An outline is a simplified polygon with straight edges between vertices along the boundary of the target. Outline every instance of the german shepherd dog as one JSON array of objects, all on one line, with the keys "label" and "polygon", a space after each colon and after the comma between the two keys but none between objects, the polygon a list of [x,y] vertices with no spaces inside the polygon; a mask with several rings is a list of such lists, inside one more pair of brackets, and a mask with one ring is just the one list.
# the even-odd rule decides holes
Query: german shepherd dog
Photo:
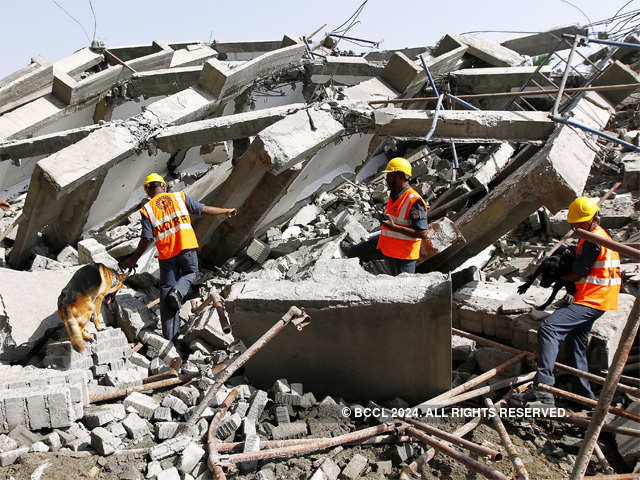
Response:
[{"label": "german shepherd dog", "polygon": [[84,329],[88,322],[92,319],[98,331],[105,329],[100,323],[100,313],[103,300],[107,295],[107,304],[111,301],[116,291],[120,289],[127,274],[119,274],[102,264],[88,264],[76,271],[58,298],[58,314],[65,327],[68,336],[75,350],[79,352],[83,352],[85,345],[84,341],[92,338]]},{"label": "german shepherd dog", "polygon": [[543,310],[552,303],[559,291],[564,287],[569,295],[573,296],[576,291],[575,283],[561,278],[571,272],[572,265],[576,257],[574,249],[562,246],[550,256],[544,259],[532,275],[528,276],[525,283],[518,288],[518,294],[524,294],[533,283],[538,276],[540,276],[540,286],[547,288],[553,284],[553,290],[551,295],[545,303],[535,308],[539,310]]}]

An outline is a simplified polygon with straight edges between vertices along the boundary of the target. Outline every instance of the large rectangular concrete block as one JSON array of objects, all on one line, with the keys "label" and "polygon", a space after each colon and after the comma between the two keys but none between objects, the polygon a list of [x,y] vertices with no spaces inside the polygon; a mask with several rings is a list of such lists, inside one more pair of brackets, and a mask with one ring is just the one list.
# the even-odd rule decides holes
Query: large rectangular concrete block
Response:
[{"label": "large rectangular concrete block", "polygon": [[504,41],[501,45],[522,55],[535,56],[568,49],[571,49],[571,41],[560,42],[563,34],[576,35],[588,35],[588,30],[575,25],[555,29],[545,32],[520,37]]},{"label": "large rectangular concrete block", "polygon": [[0,114],[25,103],[24,96],[33,99],[33,95],[43,91],[50,88],[51,82],[53,75],[53,66],[48,61],[41,57],[34,57],[30,65],[0,80]]},{"label": "large rectangular concrete block", "polygon": [[300,60],[306,51],[306,47],[302,44],[298,44],[265,53],[235,68],[231,68],[217,59],[210,59],[205,63],[199,83],[214,95],[221,98],[236,93],[252,82],[260,78],[274,73]]},{"label": "large rectangular concrete block", "polygon": [[[617,60],[608,66],[592,83],[593,86],[628,84],[640,83],[640,75],[630,67]],[[637,103],[639,97],[638,88],[632,88],[621,90],[602,91],[601,95],[613,105],[618,106],[627,105],[633,103]]]},{"label": "large rectangular concrete block", "polygon": [[[251,281],[234,285],[227,303],[234,326],[234,335],[250,345],[274,324],[277,319],[292,305],[305,308],[312,318],[312,324],[301,332],[287,327],[247,364],[247,374],[261,386],[268,389],[278,378],[285,377],[292,381],[304,381],[306,391],[336,393],[349,398],[368,398],[381,399],[399,396],[413,402],[417,402],[450,388],[451,358],[451,289],[447,277],[441,274],[409,275],[396,278],[368,274],[361,269],[357,259],[328,261],[317,266],[311,279],[300,282],[276,281]],[[382,352],[402,352],[403,361],[398,363]]]},{"label": "large rectangular concrete block", "polygon": [[468,53],[495,67],[499,67],[518,66],[524,64],[525,58],[516,52],[501,45],[488,40],[467,35],[451,35],[458,43],[469,46]]}]

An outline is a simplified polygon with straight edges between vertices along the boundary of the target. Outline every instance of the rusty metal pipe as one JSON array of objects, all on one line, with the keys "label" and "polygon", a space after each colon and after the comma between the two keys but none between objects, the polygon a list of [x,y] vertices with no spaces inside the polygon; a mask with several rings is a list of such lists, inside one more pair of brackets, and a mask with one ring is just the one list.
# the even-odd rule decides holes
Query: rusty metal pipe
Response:
[{"label": "rusty metal pipe", "polygon": [[113,58],[119,63],[123,66],[128,69],[133,73],[137,73],[137,71],[130,66],[129,65],[114,54],[112,52],[105,48],[104,51],[106,53]]},{"label": "rusty metal pipe", "polygon": [[571,474],[571,480],[581,480],[584,476],[596,442],[606,418],[607,412],[615,413],[614,410],[624,413],[624,417],[640,423],[640,416],[619,409],[615,409],[610,406],[624,366],[628,357],[640,325],[640,296],[636,298],[623,330],[610,368],[608,373],[606,382],[601,392],[593,414],[591,422],[585,433],[585,436]]},{"label": "rusty metal pipe", "polygon": [[[576,402],[591,407],[598,406],[599,402],[580,395],[575,394],[552,386],[541,383],[537,384],[539,389],[551,393],[555,396]],[[609,406],[608,404],[605,414],[610,413],[614,415],[626,418],[640,423],[640,416],[619,408]],[[612,396],[615,391],[616,390],[612,390]],[[595,418],[595,416],[591,418]]]},{"label": "rusty metal pipe", "polygon": [[93,403],[125,397],[133,392],[138,392],[179,385],[200,376],[199,372],[198,374],[190,374],[168,379],[136,386],[129,387],[112,392],[93,396],[90,397],[90,403]]},{"label": "rusty metal pipe", "polygon": [[595,244],[608,248],[628,257],[640,260],[640,250],[636,249],[624,244],[592,233],[583,229],[578,228],[574,230],[576,236]]},{"label": "rusty metal pipe", "polygon": [[490,398],[485,398],[485,404],[493,413],[492,420],[493,424],[501,439],[502,443],[506,450],[516,470],[516,478],[520,480],[529,480],[529,476],[524,464],[510,438],[494,404]]},{"label": "rusty metal pipe", "polygon": [[594,446],[594,452],[602,468],[606,474],[610,475],[615,474],[615,470],[611,466],[605,456],[597,442]]},{"label": "rusty metal pipe", "polygon": [[300,330],[311,321],[304,311],[294,306],[292,306],[284,316],[279,320],[264,334],[252,345],[226,368],[217,379],[214,385],[210,387],[198,406],[193,411],[185,424],[178,432],[183,433],[198,420],[202,413],[211,402],[219,389],[228,379],[254,355],[279,333],[287,324],[292,323]]},{"label": "rusty metal pipe", "polygon": [[622,375],[620,375],[620,380],[623,381],[630,383],[632,383],[640,386],[640,378],[636,378],[628,376]]},{"label": "rusty metal pipe", "polygon": [[487,447],[482,446],[465,439],[458,435],[453,434],[424,423],[412,418],[406,418],[402,420],[427,433],[447,441],[449,443],[455,444],[484,457],[490,458],[493,460],[501,460],[502,456],[501,452]]},{"label": "rusty metal pipe", "polygon": [[532,380],[536,376],[536,371],[499,381],[487,386],[472,390],[448,399],[439,402],[439,407],[444,407],[454,405],[485,394]]},{"label": "rusty metal pipe", "polygon": [[[515,355],[524,352],[524,351],[487,339],[483,337],[466,332],[458,329],[452,328],[452,333],[467,338],[474,340],[479,343],[484,344]],[[602,384],[606,383],[606,378],[568,366],[557,361],[554,365],[556,369],[584,378],[595,383]],[[640,389],[622,384],[618,384],[616,387],[619,392],[626,393],[636,396],[640,396]],[[640,380],[629,377],[621,377],[621,379],[640,385]],[[535,353],[525,352],[534,357],[536,357]]]},{"label": "rusty metal pipe", "polygon": [[[345,445],[353,446],[360,445],[375,445],[389,443],[404,443],[416,441],[412,437],[404,435],[400,436],[393,434],[387,434],[385,435],[380,435],[362,440],[346,443]],[[330,439],[328,438],[309,438],[282,440],[261,441],[260,445],[261,449],[268,449],[288,447],[288,446],[309,444],[316,441]],[[244,441],[239,442],[221,442],[217,443],[218,452],[231,452],[241,450],[244,446]]]},{"label": "rusty metal pipe", "polygon": [[228,409],[238,395],[238,389],[233,389],[228,395],[216,413],[211,422],[208,432],[208,465],[210,469],[214,474],[217,480],[226,480],[226,476],[221,466],[217,463],[219,458],[217,446],[217,430],[220,422]]},{"label": "rusty metal pipe", "polygon": [[407,429],[407,433],[427,444],[434,447],[443,453],[453,458],[466,466],[470,469],[481,474],[487,478],[494,480],[508,480],[507,476],[497,470],[474,459],[454,449],[443,442],[441,442],[427,435],[414,427],[409,426]]},{"label": "rusty metal pipe", "polygon": [[640,363],[627,363],[623,369],[623,373],[627,373],[636,371],[640,372]]},{"label": "rusty metal pipe", "polygon": [[309,35],[306,37],[309,42],[312,38],[314,36],[327,26],[327,24],[325,23],[314,31]]},{"label": "rusty metal pipe", "polygon": [[424,410],[429,407],[433,406],[437,406],[439,401],[453,397],[469,390],[473,387],[486,381],[519,362],[526,356],[531,354],[525,352],[521,352],[514,357],[494,368],[442,394],[420,404],[415,407]]},{"label": "rusty metal pipe", "polygon": [[[604,424],[602,428],[605,431],[613,433],[617,433],[630,436],[636,437],[640,437],[640,429],[635,429],[628,427],[624,427],[616,426],[609,424]],[[564,417],[554,417],[553,420],[564,422],[583,427],[588,427],[590,423],[591,419],[590,417],[585,418],[581,418],[572,416],[568,416]]]},{"label": "rusty metal pipe", "polygon": [[[635,473],[631,473],[608,475],[584,476],[581,478],[584,480],[629,480],[640,479],[640,471]],[[554,478],[548,480],[567,480],[563,477],[561,478]]]},{"label": "rusty metal pipe", "polygon": [[329,448],[384,434],[393,431],[401,432],[405,428],[392,422],[376,426],[367,428],[335,437],[326,439],[316,439],[312,442],[256,452],[252,452],[235,454],[220,457],[221,462],[233,464],[248,461],[255,461],[273,458],[295,456]]}]

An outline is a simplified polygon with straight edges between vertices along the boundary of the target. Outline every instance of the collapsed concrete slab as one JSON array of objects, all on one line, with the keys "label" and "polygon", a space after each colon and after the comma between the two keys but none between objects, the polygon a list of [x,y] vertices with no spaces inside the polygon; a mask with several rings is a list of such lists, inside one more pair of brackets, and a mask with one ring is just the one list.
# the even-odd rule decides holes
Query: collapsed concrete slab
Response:
[{"label": "collapsed concrete slab", "polygon": [[[301,332],[286,328],[247,364],[247,374],[262,387],[270,387],[277,378],[285,377],[291,381],[304,381],[305,389],[317,392],[338,393],[344,397],[382,399],[394,398],[400,391],[406,401],[417,402],[450,388],[451,363],[450,304],[450,284],[446,276],[440,274],[408,275],[396,278],[368,274],[361,269],[356,259],[330,261],[318,264],[310,280],[299,282],[254,280],[234,285],[226,304],[232,321],[235,335],[247,344],[253,343],[292,305],[305,308],[313,322]],[[402,352],[403,362],[392,362],[384,352]]]},{"label": "collapsed concrete slab", "polygon": [[[555,125],[548,117],[548,113],[542,112],[477,111],[457,110],[439,111],[436,128],[432,139],[450,139],[463,138],[511,140],[515,141],[544,140],[551,134]],[[434,110],[403,110],[395,108],[382,108],[374,111],[374,132],[379,135],[402,136],[425,136],[432,127]]]},{"label": "collapsed concrete slab", "polygon": [[301,43],[296,44],[266,53],[234,68],[229,67],[215,58],[206,62],[199,81],[201,85],[218,97],[222,98],[238,92],[257,79],[277,72],[300,60],[306,51],[306,47]]},{"label": "collapsed concrete slab", "polygon": [[173,152],[194,146],[210,144],[220,141],[254,137],[267,127],[278,121],[283,120],[286,116],[306,108],[307,104],[290,104],[281,107],[277,107],[230,115],[194,122],[179,126],[166,128],[155,137],[155,141],[160,149],[167,152]]},{"label": "collapsed concrete slab", "polygon": [[[452,249],[437,256],[431,261],[424,263],[430,268],[436,268],[445,271],[456,268],[466,259],[475,255],[516,226],[543,205],[553,212],[557,212],[568,205],[573,199],[581,194],[589,174],[595,153],[586,143],[582,132],[576,132],[572,127],[558,125],[547,142],[532,158],[504,180],[491,192],[463,214],[456,223],[468,243],[461,249]],[[572,110],[575,121],[599,130],[607,124],[611,112],[610,105],[596,94],[592,93],[578,101]]]},{"label": "collapsed concrete slab", "polygon": [[166,95],[171,95],[187,88],[197,85],[203,66],[194,66],[178,67],[166,69],[158,69],[147,72],[141,72],[133,74],[127,83],[127,96],[132,98],[143,97],[152,97]]},{"label": "collapsed concrete slab", "polygon": [[36,55],[28,66],[0,80],[0,114],[22,104],[26,103],[24,98],[31,99],[40,92],[50,86],[53,73],[53,65],[42,57]]},{"label": "collapsed concrete slab", "polygon": [[[205,217],[196,222],[196,232],[199,238],[206,242],[201,247],[204,258],[217,263],[228,255],[228,248],[238,250],[247,239],[254,235],[252,230],[301,170],[290,168],[315,154],[327,145],[335,141],[344,131],[343,126],[328,112],[317,109],[309,109],[294,113],[268,127],[258,134],[245,154],[238,160],[231,173],[214,198],[205,198],[205,203],[239,208],[239,216],[227,220],[214,217]],[[213,234],[220,225],[224,225],[224,233]]]},{"label": "collapsed concrete slab", "polygon": [[94,131],[102,127],[98,125],[91,125],[89,126],[67,130],[16,141],[0,144],[0,161],[11,159],[17,161],[22,159],[40,155],[46,155],[54,153],[84,138]]},{"label": "collapsed concrete slab", "polygon": [[514,51],[501,45],[488,40],[465,35],[448,34],[440,40],[435,52],[436,56],[458,48],[464,45],[468,47],[468,54],[477,58],[490,65],[497,67],[509,67],[518,66],[524,64],[525,60],[521,55]]},{"label": "collapsed concrete slab", "polygon": [[275,40],[273,41],[261,41],[239,42],[220,42],[214,41],[212,46],[225,60],[234,61],[248,61],[272,51],[280,48],[283,46],[281,40]]},{"label": "collapsed concrete slab", "polygon": [[[453,79],[458,93],[486,93],[510,91],[511,88],[521,86],[536,72],[538,67],[532,66],[517,66],[519,67],[485,68],[462,69],[451,73]],[[537,72],[543,74],[551,72],[551,66],[544,66]],[[540,80],[540,77],[534,77],[533,80]]]},{"label": "collapsed concrete slab", "polygon": [[369,63],[364,57],[340,56],[327,56],[323,62],[314,63],[308,66],[311,76],[311,82],[317,84],[323,84],[331,80],[344,85],[354,85],[361,82],[380,75],[384,68],[380,65]]},{"label": "collapsed concrete slab", "polygon": [[[608,66],[592,83],[593,86],[627,84],[640,83],[640,76],[636,71],[617,60]],[[600,94],[613,105],[617,107],[639,102],[638,101],[638,88],[632,88],[621,90],[604,91]]]},{"label": "collapsed concrete slab", "polygon": [[[552,309],[545,311],[534,310],[534,306],[545,302],[552,290],[535,286],[530,288],[525,295],[518,295],[517,290],[520,284],[513,282],[471,282],[453,294],[454,305],[453,326],[466,331],[489,337],[527,351],[537,352],[537,330],[542,320],[551,313]],[[634,299],[632,295],[620,294],[618,310],[607,312],[595,322],[591,332],[587,353],[590,369],[594,371],[608,368],[613,358],[625,324],[632,307]],[[509,314],[503,313],[504,309],[515,304],[528,313]],[[559,358],[561,362],[566,363],[566,352],[563,347]]]},{"label": "collapsed concrete slab", "polygon": [[499,175],[501,171],[509,162],[516,149],[508,143],[503,143],[493,149],[486,160],[479,164],[470,177],[468,181],[471,186],[478,187],[483,185],[486,186]]},{"label": "collapsed concrete slab", "polygon": [[30,354],[31,350],[42,341],[47,338],[48,331],[62,326],[57,311],[57,299],[62,289],[71,278],[75,270],[26,272],[0,268],[0,361],[20,361]]},{"label": "collapsed concrete slab", "polygon": [[501,45],[522,55],[535,56],[563,50],[570,49],[572,44],[568,41],[563,41],[562,34],[588,36],[587,29],[582,28],[577,25],[572,25],[551,30],[544,32],[512,39],[502,42]]}]

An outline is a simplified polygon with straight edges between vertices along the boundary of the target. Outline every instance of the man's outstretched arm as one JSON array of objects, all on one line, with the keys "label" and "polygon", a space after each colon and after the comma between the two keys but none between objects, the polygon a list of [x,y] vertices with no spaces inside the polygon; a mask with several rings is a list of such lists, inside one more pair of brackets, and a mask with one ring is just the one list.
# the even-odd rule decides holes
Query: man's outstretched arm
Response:
[{"label": "man's outstretched arm", "polygon": [[212,206],[203,206],[201,215],[206,216],[227,215],[225,216],[229,217],[237,215],[237,209],[233,208],[223,208]]}]

